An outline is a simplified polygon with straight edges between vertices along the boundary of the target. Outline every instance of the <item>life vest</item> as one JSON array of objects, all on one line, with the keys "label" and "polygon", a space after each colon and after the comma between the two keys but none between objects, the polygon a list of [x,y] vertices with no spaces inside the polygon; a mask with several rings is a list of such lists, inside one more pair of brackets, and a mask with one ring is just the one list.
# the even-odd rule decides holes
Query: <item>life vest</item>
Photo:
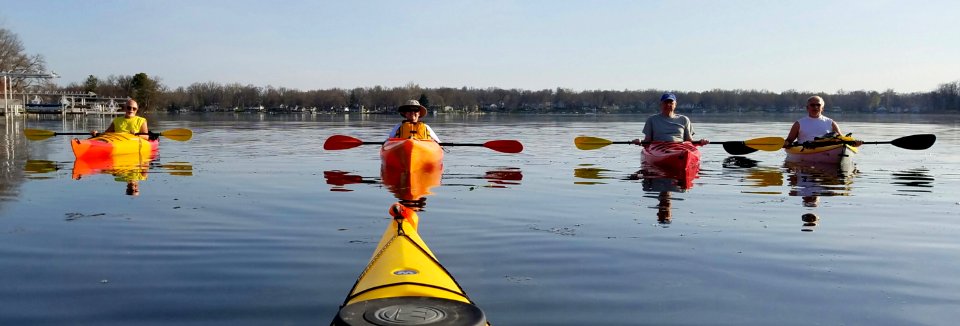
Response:
[{"label": "life vest", "polygon": [[139,133],[142,127],[146,122],[146,118],[135,116],[129,119],[125,117],[118,117],[113,120],[113,126],[114,132],[121,132],[132,133],[134,134]]},{"label": "life vest", "polygon": [[414,123],[406,120],[401,123],[401,125],[395,137],[398,138],[409,138],[421,140],[427,140],[431,139],[428,131],[426,125],[422,122]]}]

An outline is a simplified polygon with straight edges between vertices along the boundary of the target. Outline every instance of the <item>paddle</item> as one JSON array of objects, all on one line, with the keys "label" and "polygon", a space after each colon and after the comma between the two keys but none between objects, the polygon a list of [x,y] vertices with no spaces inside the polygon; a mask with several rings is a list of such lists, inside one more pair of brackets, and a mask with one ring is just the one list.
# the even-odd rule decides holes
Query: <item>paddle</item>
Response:
[{"label": "paddle", "polygon": [[[513,140],[495,140],[482,143],[438,143],[442,146],[470,146],[485,147],[497,151],[507,153],[518,153],[522,151],[523,146],[519,141]],[[326,150],[339,150],[348,149],[363,145],[382,145],[384,142],[365,142],[353,137],[342,135],[333,135],[326,140],[323,147]]]},{"label": "paddle", "polygon": [[[60,135],[90,135],[90,133],[71,132],[65,133],[46,130],[34,129],[25,129],[24,133],[27,139],[32,140],[41,140]],[[159,135],[177,141],[189,141],[192,137],[192,133],[191,129],[179,128],[177,129],[171,129],[159,133]],[[157,133],[148,133],[151,135],[157,135]],[[145,133],[138,133],[139,136]]]},{"label": "paddle", "polygon": [[731,155],[744,155],[752,153],[758,150],[769,151],[778,151],[783,147],[784,139],[780,137],[764,137],[743,141],[745,142],[728,142],[723,144],[724,150]]},{"label": "paddle", "polygon": [[[891,144],[897,147],[912,150],[924,150],[929,148],[936,142],[936,136],[933,134],[917,134],[915,135],[905,136],[889,141],[863,142],[863,144]],[[830,141],[824,142],[810,143],[806,145],[795,145],[798,146],[803,146],[806,148],[813,148],[841,144],[854,144],[853,141]]]},{"label": "paddle", "polygon": [[[758,150],[771,151],[776,151],[783,147],[783,138],[777,137],[764,137],[762,138],[757,138],[744,141],[731,141],[711,142],[708,144],[718,144],[723,145],[724,149],[732,154],[737,155],[742,152],[744,154]],[[630,141],[624,141],[616,142],[601,138],[595,137],[581,136],[574,139],[574,142],[577,148],[583,150],[592,150],[601,148],[613,144],[634,144]]]}]

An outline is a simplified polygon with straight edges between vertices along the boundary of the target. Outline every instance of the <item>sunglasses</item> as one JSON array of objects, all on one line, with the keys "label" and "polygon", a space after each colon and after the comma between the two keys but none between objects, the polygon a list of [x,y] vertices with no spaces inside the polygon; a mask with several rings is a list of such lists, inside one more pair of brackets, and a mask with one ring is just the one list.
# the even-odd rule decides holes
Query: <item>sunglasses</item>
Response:
[{"label": "sunglasses", "polygon": [[125,106],[124,109],[125,110],[133,110],[135,111],[139,109],[136,107]]},{"label": "sunglasses", "polygon": [[820,107],[823,105],[819,104],[815,103],[816,104],[808,104],[808,106],[813,107]]}]

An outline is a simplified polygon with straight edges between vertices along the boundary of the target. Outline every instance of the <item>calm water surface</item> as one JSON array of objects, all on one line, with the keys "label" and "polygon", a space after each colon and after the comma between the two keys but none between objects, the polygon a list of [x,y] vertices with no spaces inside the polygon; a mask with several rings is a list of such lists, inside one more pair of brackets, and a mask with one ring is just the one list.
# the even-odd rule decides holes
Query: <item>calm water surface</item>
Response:
[{"label": "calm water surface", "polygon": [[[496,139],[518,139],[526,145],[522,154],[505,154],[478,147],[449,147],[441,186],[433,188],[421,216],[420,235],[495,325],[688,324],[809,325],[951,325],[960,318],[960,188],[958,118],[937,116],[836,116],[845,130],[867,141],[887,141],[910,134],[936,133],[937,145],[925,151],[911,151],[888,145],[865,145],[856,160],[858,173],[849,177],[784,169],[782,152],[759,152],[733,158],[717,145],[703,147],[703,170],[690,189],[681,189],[661,180],[644,180],[637,146],[615,145],[587,152],[575,149],[572,138],[584,134],[621,141],[637,138],[645,116],[496,116],[431,116],[427,120],[447,142],[479,142]],[[377,146],[323,152],[323,141],[334,133],[347,135],[378,142],[397,120],[395,116],[223,115],[163,115],[150,117],[152,130],[191,128],[195,137],[187,142],[163,140],[159,157],[138,170],[140,196],[125,195],[128,172],[117,169],[74,177],[78,172],[65,135],[32,142],[22,136],[23,127],[67,132],[103,128],[102,119],[18,119],[1,122],[0,150],[0,325],[303,325],[328,323],[368,260],[387,223],[387,208],[398,199],[381,184]],[[692,116],[699,135],[715,142],[784,135],[795,116]],[[816,205],[804,204],[803,196],[817,195]]]}]

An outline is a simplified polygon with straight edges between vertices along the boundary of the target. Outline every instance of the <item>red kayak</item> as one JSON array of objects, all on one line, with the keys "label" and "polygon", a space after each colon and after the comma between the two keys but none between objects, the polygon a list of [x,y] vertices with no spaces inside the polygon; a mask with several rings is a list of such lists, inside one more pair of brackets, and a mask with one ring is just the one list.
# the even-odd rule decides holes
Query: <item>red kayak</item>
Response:
[{"label": "red kayak", "polygon": [[691,180],[695,178],[699,172],[700,166],[701,153],[697,147],[690,142],[653,142],[648,146],[644,147],[642,153],[643,162],[663,172],[664,176],[681,180]]}]

